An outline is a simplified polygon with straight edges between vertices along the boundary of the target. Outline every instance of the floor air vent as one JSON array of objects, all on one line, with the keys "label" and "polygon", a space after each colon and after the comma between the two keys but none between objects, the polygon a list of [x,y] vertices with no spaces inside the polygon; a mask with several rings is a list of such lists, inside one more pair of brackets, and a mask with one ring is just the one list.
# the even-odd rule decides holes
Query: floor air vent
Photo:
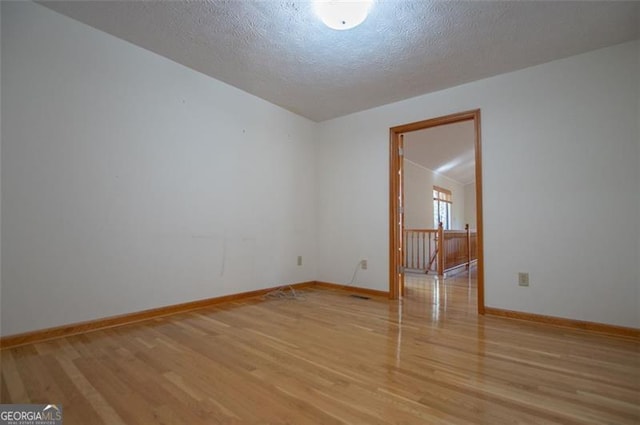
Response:
[{"label": "floor air vent", "polygon": [[368,300],[371,298],[364,296],[355,294],[351,294],[350,297],[366,300]]}]

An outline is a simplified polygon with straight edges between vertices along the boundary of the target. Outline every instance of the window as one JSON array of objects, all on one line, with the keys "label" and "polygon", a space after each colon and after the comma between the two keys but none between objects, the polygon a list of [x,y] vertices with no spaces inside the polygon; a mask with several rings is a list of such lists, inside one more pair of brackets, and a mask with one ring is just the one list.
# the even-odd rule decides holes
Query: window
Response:
[{"label": "window", "polygon": [[436,229],[441,221],[445,230],[451,230],[451,217],[452,195],[451,191],[434,185],[433,190],[433,208],[434,226]]}]

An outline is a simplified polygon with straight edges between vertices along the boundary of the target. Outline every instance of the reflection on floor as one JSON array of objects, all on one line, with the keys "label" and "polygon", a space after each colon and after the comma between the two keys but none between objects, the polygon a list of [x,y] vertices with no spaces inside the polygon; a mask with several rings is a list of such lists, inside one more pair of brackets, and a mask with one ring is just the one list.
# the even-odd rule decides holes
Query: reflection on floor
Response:
[{"label": "reflection on floor", "polygon": [[405,293],[403,301],[403,307],[406,314],[428,317],[432,321],[442,320],[446,317],[450,318],[457,315],[472,316],[477,315],[477,288],[476,267],[472,266],[470,270],[461,267],[456,273],[445,278],[440,278],[435,274],[405,274]]}]

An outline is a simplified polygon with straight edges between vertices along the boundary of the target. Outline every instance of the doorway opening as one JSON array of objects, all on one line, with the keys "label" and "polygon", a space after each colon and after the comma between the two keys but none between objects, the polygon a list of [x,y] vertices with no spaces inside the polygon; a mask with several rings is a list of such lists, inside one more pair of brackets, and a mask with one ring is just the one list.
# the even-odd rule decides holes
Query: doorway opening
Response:
[{"label": "doorway opening", "polygon": [[[454,124],[462,124],[456,127],[469,129],[473,142],[473,152],[474,168],[472,172],[474,180],[475,196],[475,249],[474,256],[477,260],[477,309],[479,314],[484,314],[484,275],[483,252],[482,185],[481,143],[480,120],[480,110],[478,109],[394,127],[390,129],[390,245],[390,281],[389,293],[391,299],[400,299],[405,293],[404,285],[406,256],[408,245],[406,237],[405,216],[406,211],[405,184],[405,156],[406,152],[405,135],[412,137],[422,130],[433,129]],[[451,206],[447,201],[446,195],[436,199],[438,207],[433,206],[433,212],[427,220],[442,222],[442,217],[446,217]],[[436,192],[445,193],[440,186],[434,185],[434,198]],[[435,253],[430,259],[428,254],[427,259],[431,264],[436,257]],[[452,164],[442,164],[444,169]],[[425,273],[430,272],[428,266]],[[453,225],[449,221],[446,225]],[[444,236],[439,239],[444,241]],[[437,261],[441,261],[439,256]]]}]

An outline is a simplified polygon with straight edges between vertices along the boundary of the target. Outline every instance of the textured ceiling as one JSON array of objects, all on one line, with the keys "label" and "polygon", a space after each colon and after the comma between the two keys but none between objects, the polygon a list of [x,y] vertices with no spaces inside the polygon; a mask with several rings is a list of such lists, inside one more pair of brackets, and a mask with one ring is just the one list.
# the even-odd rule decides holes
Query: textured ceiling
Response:
[{"label": "textured ceiling", "polygon": [[475,180],[475,151],[474,147],[475,131],[475,124],[472,120],[458,123],[438,126],[404,134],[404,154],[405,158],[437,173],[445,176],[463,185],[469,184]]},{"label": "textured ceiling", "polygon": [[41,2],[45,6],[147,49],[316,121],[321,121],[506,72],[634,39],[640,38],[640,2],[533,2],[525,1],[477,2],[376,0],[369,17],[361,26],[345,32],[327,29],[316,17],[309,1],[157,1],[63,1]]}]

